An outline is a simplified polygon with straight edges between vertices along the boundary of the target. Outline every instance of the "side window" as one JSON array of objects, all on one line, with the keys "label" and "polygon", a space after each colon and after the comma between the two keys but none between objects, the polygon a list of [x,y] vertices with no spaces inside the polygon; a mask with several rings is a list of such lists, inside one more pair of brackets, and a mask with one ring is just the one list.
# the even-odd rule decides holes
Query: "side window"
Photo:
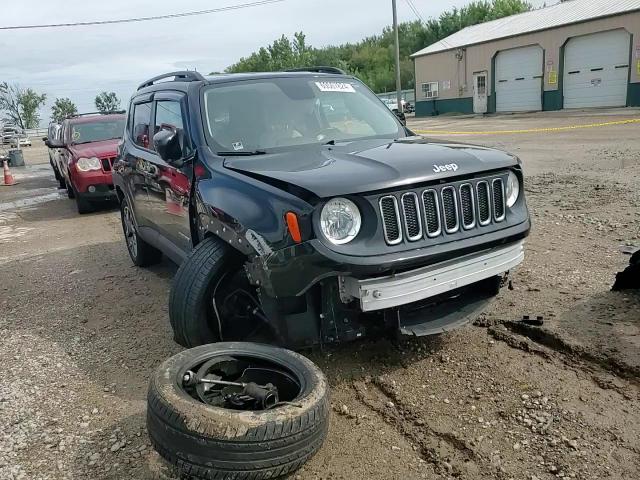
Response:
[{"label": "side window", "polygon": [[69,122],[65,122],[62,126],[60,132],[62,143],[67,144],[69,143]]},{"label": "side window", "polygon": [[154,135],[162,129],[175,129],[177,132],[181,148],[184,149],[185,145],[185,135],[183,117],[180,102],[175,100],[160,100],[156,102],[156,110],[154,126]]},{"label": "side window", "polygon": [[145,103],[133,104],[133,119],[131,129],[131,136],[135,144],[143,148],[149,148],[150,140],[149,130],[151,114],[151,102]]}]

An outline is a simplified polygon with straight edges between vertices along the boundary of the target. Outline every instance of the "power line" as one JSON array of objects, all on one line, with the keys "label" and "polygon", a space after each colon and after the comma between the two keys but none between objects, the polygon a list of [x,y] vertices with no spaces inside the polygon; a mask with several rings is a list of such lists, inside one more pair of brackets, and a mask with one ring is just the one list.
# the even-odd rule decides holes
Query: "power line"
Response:
[{"label": "power line", "polygon": [[425,23],[423,18],[420,14],[412,0],[406,0],[406,2],[409,6],[410,8],[416,16],[420,21],[420,22],[424,24]]},{"label": "power line", "polygon": [[205,10],[172,14],[154,16],[109,20],[68,23],[50,24],[30,25],[8,26],[0,27],[0,30],[15,30],[38,29],[49,28],[72,27],[100,25],[119,24],[159,20],[166,19],[203,15],[241,9],[282,2],[286,0],[261,0],[252,2]]},{"label": "power line", "polygon": [[405,0],[409,7],[413,12],[422,24],[426,24],[424,20],[415,6],[412,0]]}]

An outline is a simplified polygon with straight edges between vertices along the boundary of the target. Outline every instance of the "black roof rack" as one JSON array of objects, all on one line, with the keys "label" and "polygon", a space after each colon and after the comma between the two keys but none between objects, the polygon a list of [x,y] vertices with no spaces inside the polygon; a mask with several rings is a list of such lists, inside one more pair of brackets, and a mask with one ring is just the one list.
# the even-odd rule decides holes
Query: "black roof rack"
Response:
[{"label": "black roof rack", "polygon": [[185,82],[202,81],[206,79],[198,72],[194,71],[177,71],[164,74],[154,77],[139,85],[138,90],[151,86],[156,82],[160,80],[173,77],[173,81],[181,81]]},{"label": "black roof rack", "polygon": [[311,72],[320,73],[335,74],[346,75],[345,71],[336,67],[326,66],[313,66],[309,67],[304,67],[285,70],[288,72]]},{"label": "black roof rack", "polygon": [[[93,112],[79,113],[68,115],[65,119],[77,118],[78,117],[93,115],[100,115],[121,114],[125,114],[127,110],[113,110],[115,111],[102,112],[96,111],[98,112]],[[50,123],[54,123],[56,122],[52,122]]]}]

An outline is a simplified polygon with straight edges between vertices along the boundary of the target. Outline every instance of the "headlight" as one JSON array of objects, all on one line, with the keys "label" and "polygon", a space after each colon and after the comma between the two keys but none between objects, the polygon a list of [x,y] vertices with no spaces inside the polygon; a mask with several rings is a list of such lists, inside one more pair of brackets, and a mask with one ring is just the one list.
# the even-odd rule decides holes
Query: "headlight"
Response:
[{"label": "headlight", "polygon": [[520,184],[518,178],[514,172],[510,172],[508,176],[506,188],[506,203],[509,208],[513,206],[516,202],[519,196],[520,190]]},{"label": "headlight", "polygon": [[322,232],[327,239],[332,243],[338,245],[347,243],[353,240],[359,232],[361,227],[361,216],[358,207],[350,200],[343,198],[334,198],[325,204],[321,212],[320,219],[320,224]]},{"label": "headlight", "polygon": [[81,171],[100,170],[101,168],[101,164],[99,159],[95,157],[89,158],[79,158],[76,164],[77,169]]}]

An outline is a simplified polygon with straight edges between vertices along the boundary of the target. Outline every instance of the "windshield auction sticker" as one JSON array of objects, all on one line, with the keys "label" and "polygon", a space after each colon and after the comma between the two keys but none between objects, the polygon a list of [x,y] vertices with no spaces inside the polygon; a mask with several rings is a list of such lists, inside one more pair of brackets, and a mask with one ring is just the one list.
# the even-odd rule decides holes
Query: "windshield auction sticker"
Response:
[{"label": "windshield auction sticker", "polygon": [[336,92],[355,93],[355,89],[350,83],[338,82],[314,82],[320,91],[325,92]]}]

